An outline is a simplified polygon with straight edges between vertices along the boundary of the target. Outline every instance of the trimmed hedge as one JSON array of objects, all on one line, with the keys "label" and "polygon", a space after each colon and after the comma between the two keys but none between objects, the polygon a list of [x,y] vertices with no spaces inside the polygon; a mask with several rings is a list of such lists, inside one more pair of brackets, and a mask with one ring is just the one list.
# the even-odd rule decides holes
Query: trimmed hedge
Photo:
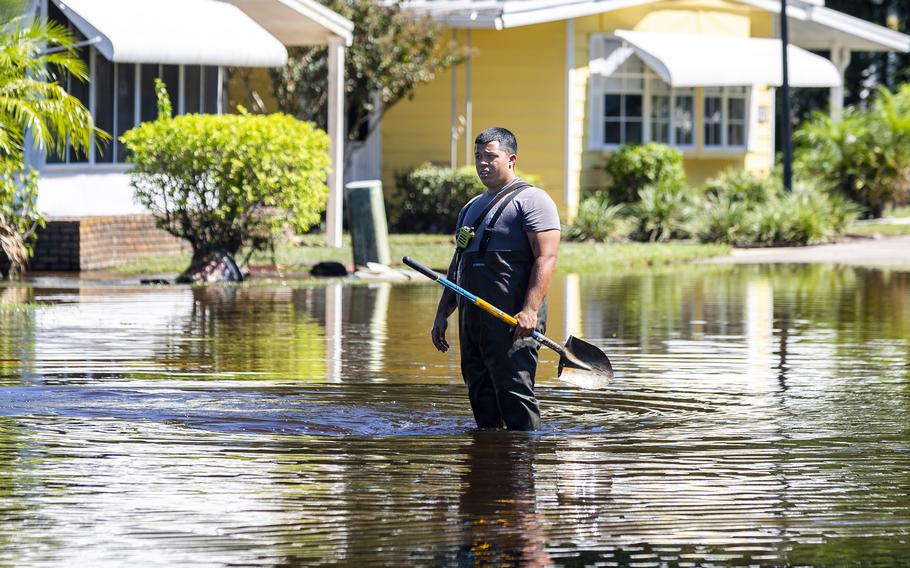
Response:
[{"label": "trimmed hedge", "polygon": [[221,250],[235,255],[240,248],[263,249],[269,246],[273,237],[287,229],[302,232],[319,223],[326,204],[328,190],[325,182],[329,169],[328,136],[312,125],[285,114],[253,115],[245,113],[219,116],[194,114],[170,118],[167,108],[162,108],[158,120],[144,123],[124,134],[121,139],[128,149],[133,167],[129,172],[137,200],[155,215],[159,227],[191,243],[195,255]]},{"label": "trimmed hedge", "polygon": [[426,163],[412,170],[395,174],[396,186],[392,201],[399,204],[389,212],[390,231],[401,233],[454,233],[458,214],[462,207],[472,198],[485,190],[473,167],[468,166],[455,169],[433,165]]}]

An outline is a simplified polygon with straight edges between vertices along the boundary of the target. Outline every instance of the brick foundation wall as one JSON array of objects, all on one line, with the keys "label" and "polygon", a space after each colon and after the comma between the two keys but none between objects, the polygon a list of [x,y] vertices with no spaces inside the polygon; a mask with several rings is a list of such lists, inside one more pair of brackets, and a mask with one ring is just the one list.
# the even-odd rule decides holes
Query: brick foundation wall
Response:
[{"label": "brick foundation wall", "polygon": [[49,219],[45,228],[39,232],[34,254],[28,270],[39,271],[73,271],[106,269],[145,257],[185,254],[190,251],[189,244],[155,227],[153,216],[148,215],[126,215],[90,217]]}]

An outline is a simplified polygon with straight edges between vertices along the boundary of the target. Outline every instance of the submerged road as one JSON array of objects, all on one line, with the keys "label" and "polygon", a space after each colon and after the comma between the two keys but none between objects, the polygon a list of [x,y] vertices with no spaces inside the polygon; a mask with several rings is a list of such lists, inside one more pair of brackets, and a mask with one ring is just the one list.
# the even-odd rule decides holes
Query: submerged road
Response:
[{"label": "submerged road", "polygon": [[702,262],[717,264],[754,264],[758,263],[777,264],[795,264],[828,263],[855,266],[894,267],[910,267],[910,235],[879,239],[865,239],[848,242],[800,247],[750,248],[734,249],[729,256],[707,259]]}]

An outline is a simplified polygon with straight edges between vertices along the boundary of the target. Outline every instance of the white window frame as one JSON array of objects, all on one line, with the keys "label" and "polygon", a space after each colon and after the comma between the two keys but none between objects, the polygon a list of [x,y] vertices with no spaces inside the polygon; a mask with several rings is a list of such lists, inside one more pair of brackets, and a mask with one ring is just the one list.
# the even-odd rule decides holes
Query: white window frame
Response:
[{"label": "white window frame", "polygon": [[[651,80],[662,81],[655,73],[651,72],[651,77],[646,79],[645,85],[650,94],[648,96],[648,108],[649,112],[648,121],[649,128],[645,142],[656,142],[668,145],[681,150],[687,150],[694,149],[696,145],[696,134],[698,121],[696,116],[697,106],[697,94],[695,88],[676,88],[670,87],[668,92],[670,113],[668,125],[669,131],[669,141],[666,142],[655,140],[651,136],[653,121],[651,110],[653,110],[653,97],[663,94],[654,92],[651,87]],[[692,141],[686,144],[677,143],[676,129],[681,126],[675,118],[677,99],[686,97],[690,98],[692,103]]]},{"label": "white window frame", "polygon": [[[96,147],[94,133],[91,136],[88,160],[70,163],[69,148],[68,143],[61,161],[52,163],[45,162],[41,169],[46,171],[83,169],[89,167],[97,170],[124,171],[130,167],[129,163],[117,161],[117,146],[121,143],[115,138],[119,127],[118,106],[118,96],[113,96],[113,129],[112,138],[108,152],[113,152],[113,162],[96,162]],[[96,114],[95,103],[97,99],[95,78],[96,68],[95,57],[104,57],[93,47],[88,47],[89,51],[88,107],[93,119]],[[140,125],[141,103],[141,64],[136,63],[135,67],[134,120],[132,127]],[[174,110],[176,115],[184,114],[185,74],[185,65],[178,65],[177,105]],[[223,114],[223,95],[225,67],[218,65],[217,84],[216,114]],[[205,99],[205,79],[204,66],[200,65],[199,85],[200,109],[204,109]],[[117,70],[121,64],[116,64],[112,76],[113,86],[117,84]],[[158,76],[162,76],[163,64],[158,64]]]},{"label": "white window frame", "polygon": [[[620,148],[622,144],[604,142],[606,117],[603,103],[605,94],[640,94],[642,98],[642,144],[652,142],[652,96],[659,94],[653,91],[652,83],[663,80],[643,62],[643,72],[631,74],[615,73],[608,76],[592,73],[589,83],[589,110],[590,114],[589,129],[589,149],[596,151],[614,151]],[[669,145],[683,151],[696,149],[697,133],[700,122],[697,115],[697,94],[694,88],[674,88],[668,86],[667,92],[670,98],[669,134],[670,138]],[[691,144],[676,144],[676,130],[679,125],[675,120],[676,99],[681,96],[691,97],[693,106],[693,128]],[[606,42],[621,42],[612,36],[595,34],[591,36],[590,61],[605,53]],[[642,83],[642,91],[626,88],[625,81],[621,89],[606,89],[602,81],[608,77],[636,80],[640,79]],[[621,128],[624,132],[625,120],[620,120]]]},{"label": "white window frame", "polygon": [[[708,87],[702,88],[702,99],[701,126],[703,141],[702,147],[705,151],[718,152],[746,152],[750,145],[751,126],[753,113],[752,102],[754,95],[752,86],[741,86],[739,87],[717,87],[720,91],[719,95]],[[706,138],[706,131],[707,122],[705,114],[707,98],[721,98],[721,143],[708,145]],[[742,144],[734,145],[729,144],[728,129],[732,122],[729,116],[729,102],[733,99],[739,99],[743,100],[744,117],[741,121],[744,130],[742,140]],[[741,89],[745,92],[741,94],[732,91]]]}]

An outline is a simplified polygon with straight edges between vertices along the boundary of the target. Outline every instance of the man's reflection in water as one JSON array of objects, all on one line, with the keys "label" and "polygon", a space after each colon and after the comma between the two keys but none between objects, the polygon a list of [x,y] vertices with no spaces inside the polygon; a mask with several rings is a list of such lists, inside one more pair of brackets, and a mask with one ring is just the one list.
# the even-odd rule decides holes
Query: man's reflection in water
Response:
[{"label": "man's reflection in water", "polygon": [[460,507],[460,518],[464,531],[463,545],[459,553],[458,566],[484,565],[533,567],[550,565],[550,560],[546,550],[546,540],[537,512],[534,470],[534,458],[541,442],[538,437],[521,432],[491,431],[474,431],[472,435],[472,442],[466,451],[467,467],[464,475]]}]

